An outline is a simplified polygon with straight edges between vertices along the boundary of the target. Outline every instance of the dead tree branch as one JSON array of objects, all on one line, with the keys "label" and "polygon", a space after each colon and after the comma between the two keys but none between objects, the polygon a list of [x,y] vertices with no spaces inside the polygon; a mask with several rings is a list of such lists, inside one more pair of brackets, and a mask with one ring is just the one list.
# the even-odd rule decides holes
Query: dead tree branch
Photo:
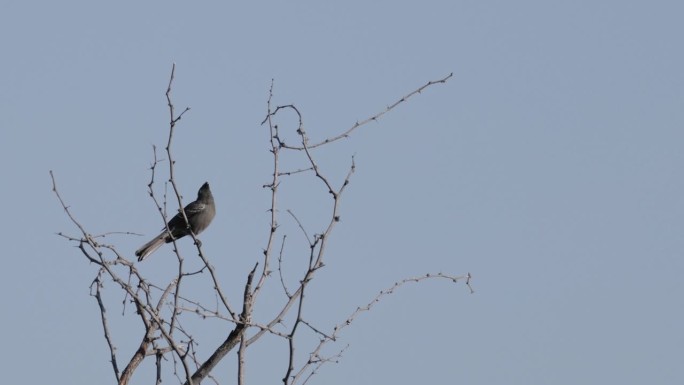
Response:
[{"label": "dead tree branch", "polygon": [[[122,232],[93,235],[75,217],[57,189],[56,178],[51,170],[52,189],[70,222],[78,229],[78,235],[57,234],[69,242],[74,242],[85,259],[97,267],[96,277],[91,284],[91,294],[96,300],[115,378],[120,385],[127,385],[147,356],[154,362],[154,382],[161,385],[165,376],[173,374],[180,384],[195,385],[209,379],[218,384],[213,370],[236,347],[237,384],[246,384],[246,366],[248,351],[253,344],[267,336],[274,336],[279,343],[287,342],[287,354],[282,381],[284,385],[306,384],[325,364],[338,362],[347,346],[332,354],[323,354],[325,345],[337,342],[342,330],[351,325],[360,314],[369,311],[386,296],[408,283],[434,279],[444,279],[455,283],[463,281],[471,293],[470,275],[429,274],[400,280],[378,294],[364,306],[360,306],[345,319],[331,328],[312,323],[306,318],[308,294],[319,270],[324,268],[330,239],[341,218],[340,204],[357,167],[353,155],[345,173],[335,176],[326,171],[319,162],[321,154],[312,150],[350,136],[357,128],[379,119],[399,105],[433,85],[446,83],[453,75],[430,81],[397,100],[378,113],[356,123],[341,133],[312,144],[305,128],[303,114],[294,104],[274,106],[274,81],[269,88],[266,116],[261,125],[268,125],[271,171],[268,182],[263,187],[269,191],[267,240],[254,266],[247,274],[242,295],[238,292],[232,298],[242,301],[242,308],[231,306],[228,294],[221,288],[221,277],[202,248],[201,242],[192,231],[185,212],[180,187],[175,176],[174,136],[181,119],[191,109],[187,106],[180,114],[176,114],[172,94],[176,68],[173,64],[165,94],[169,113],[169,129],[165,147],[168,164],[167,170],[158,167],[161,163],[154,145],[148,192],[168,233],[167,194],[169,184],[174,195],[172,207],[177,205],[195,245],[201,264],[193,270],[187,267],[194,261],[184,259],[172,236],[176,264],[174,272],[161,283],[145,278],[135,263],[117,251],[116,246],[102,243],[103,236],[111,234],[130,235],[135,233]],[[286,207],[285,228],[280,225],[281,189],[287,187],[297,174],[309,176],[330,195],[321,211],[323,221],[315,231],[310,231],[291,209]],[[116,345],[112,317],[108,318],[107,304],[102,295],[107,283],[121,290],[123,309],[122,316],[138,317],[140,328],[140,341],[123,369]],[[277,258],[278,280],[285,298],[278,306],[260,314],[271,314],[255,320],[254,311],[260,297],[266,295],[274,257]],[[199,343],[189,325],[211,319],[228,326],[216,332],[216,341],[207,352],[198,353]],[[292,111],[297,117],[297,145],[285,145],[283,131],[276,122],[279,112]],[[304,255],[294,283],[287,279],[285,267],[291,254]],[[209,283],[214,305],[208,305],[200,294],[187,289],[195,282]],[[301,245],[304,250],[293,251],[285,229],[300,231],[307,243]],[[169,179],[163,184],[164,194],[155,194],[157,175],[166,173]],[[303,342],[307,335],[316,337],[319,343],[306,347]],[[294,167],[289,162],[290,156],[305,162]],[[135,312],[125,312],[131,303]]]}]

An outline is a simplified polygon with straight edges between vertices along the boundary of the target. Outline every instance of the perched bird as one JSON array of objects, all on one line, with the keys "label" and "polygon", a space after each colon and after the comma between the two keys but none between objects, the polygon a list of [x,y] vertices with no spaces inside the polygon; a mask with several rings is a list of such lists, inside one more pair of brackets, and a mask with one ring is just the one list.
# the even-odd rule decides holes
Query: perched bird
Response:
[{"label": "perched bird", "polygon": [[190,227],[188,228],[181,212],[175,215],[168,223],[168,229],[163,229],[162,233],[138,249],[135,253],[139,262],[143,260],[165,243],[169,243],[190,234],[190,229],[195,235],[199,234],[209,226],[215,215],[215,202],[207,181],[205,182],[198,191],[198,195],[196,200],[185,207],[184,211]]}]

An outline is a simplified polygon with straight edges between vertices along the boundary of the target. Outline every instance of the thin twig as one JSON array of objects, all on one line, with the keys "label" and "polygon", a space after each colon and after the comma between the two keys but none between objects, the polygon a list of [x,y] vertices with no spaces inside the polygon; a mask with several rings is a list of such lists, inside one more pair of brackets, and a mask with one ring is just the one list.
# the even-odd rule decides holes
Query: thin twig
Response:
[{"label": "thin twig", "polygon": [[[335,326],[332,333],[328,335],[317,331],[319,335],[325,336],[320,341],[316,348],[309,355],[318,358],[322,361],[308,360],[292,378],[292,385],[313,365],[316,364],[311,371],[305,382],[319,369],[322,364],[330,361],[330,359],[321,358],[320,353],[324,346],[331,342],[336,341],[338,336],[343,329],[351,325],[360,314],[369,311],[386,296],[394,293],[397,289],[406,284],[411,282],[415,283],[430,279],[446,279],[456,283],[463,280],[472,294],[473,292],[470,282],[471,277],[470,273],[462,276],[454,276],[441,273],[427,274],[421,276],[406,278],[396,282],[388,288],[379,292],[373,299],[364,306],[357,307],[343,322]],[[344,349],[333,357],[339,358]]]},{"label": "thin twig", "polygon": [[[354,130],[370,122],[377,121],[384,115],[389,112],[402,103],[406,101],[413,96],[420,93],[427,88],[436,84],[442,84],[447,82],[453,75],[451,72],[450,74],[440,79],[427,82],[427,83],[404,96],[388,106],[382,111],[361,121],[358,121],[344,132],[336,136],[329,138],[317,143],[308,145],[309,149],[313,149],[344,138],[348,138]],[[296,150],[303,150],[304,146],[289,146],[282,143],[283,147]],[[277,113],[281,107],[277,107],[273,114]],[[267,115],[267,119],[271,118]]]},{"label": "thin twig", "polygon": [[115,353],[116,349],[112,341],[106,314],[106,309],[103,301],[102,300],[101,291],[102,287],[101,274],[104,270],[100,270],[95,280],[92,282],[91,287],[95,286],[95,292],[94,297],[96,298],[100,311],[102,326],[103,326],[104,336],[110,351],[111,362],[117,383],[120,381],[120,374]]}]

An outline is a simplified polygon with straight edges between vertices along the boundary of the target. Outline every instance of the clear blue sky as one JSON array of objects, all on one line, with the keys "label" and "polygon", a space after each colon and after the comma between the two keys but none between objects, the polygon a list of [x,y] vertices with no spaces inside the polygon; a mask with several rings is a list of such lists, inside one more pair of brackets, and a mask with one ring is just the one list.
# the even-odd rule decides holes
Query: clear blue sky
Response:
[{"label": "clear blue sky", "polygon": [[[376,112],[425,82],[455,73],[447,84],[435,86],[344,142],[319,153],[332,178],[340,181],[353,153],[358,167],[342,205],[342,219],[331,243],[326,263],[312,289],[311,317],[323,323],[337,321],[399,278],[432,272],[473,273],[476,295],[461,286],[438,281],[404,287],[343,333],[340,347],[350,344],[340,364],[325,367],[315,380],[319,384],[684,384],[683,362],[684,140],[684,3],[676,1],[348,1],[166,2],[6,1],[0,16],[0,157],[4,211],[0,226],[4,255],[0,287],[4,295],[2,326],[5,337],[0,362],[7,383],[105,384],[114,382],[95,304],[87,289],[97,270],[55,232],[76,233],[51,193],[48,171],[54,169],[64,198],[91,232],[130,231],[152,235],[161,223],[146,193],[152,144],[163,147],[168,123],[164,92],[172,62],[177,62],[176,107],[192,106],[178,128],[176,153],[178,178],[186,198],[192,198],[202,181],[210,181],[219,205],[218,217],[201,239],[232,294],[238,296],[247,271],[259,256],[267,234],[268,193],[260,187],[269,180],[268,136],[262,122],[271,78],[275,79],[275,104],[297,104],[311,138],[327,137]],[[279,383],[285,368],[284,345],[275,339],[257,346],[250,356],[249,383]],[[281,207],[295,209],[316,232],[317,211],[309,197],[326,195],[294,177]],[[133,314],[121,319],[120,295],[111,296],[110,318],[117,319],[120,360],[127,360],[140,336]],[[140,268],[162,277],[172,257],[167,247]],[[131,255],[144,238],[121,235],[107,240]],[[216,374],[226,383],[234,383],[233,357]],[[260,310],[267,315],[280,298],[275,294]],[[150,367],[134,383],[151,384]]]}]

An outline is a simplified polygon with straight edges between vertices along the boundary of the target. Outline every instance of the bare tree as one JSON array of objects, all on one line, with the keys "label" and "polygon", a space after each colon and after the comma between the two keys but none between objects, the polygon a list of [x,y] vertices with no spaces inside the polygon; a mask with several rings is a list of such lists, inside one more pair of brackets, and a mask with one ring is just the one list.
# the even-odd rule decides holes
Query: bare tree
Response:
[{"label": "bare tree", "polygon": [[[180,383],[192,385],[209,378],[218,383],[211,372],[231,351],[236,350],[237,384],[246,383],[245,367],[249,348],[263,337],[279,338],[288,347],[282,380],[285,385],[306,384],[325,363],[336,362],[347,347],[342,347],[329,354],[324,353],[324,348],[335,343],[341,332],[355,321],[359,314],[368,311],[385,296],[407,283],[435,279],[444,279],[454,282],[463,281],[471,293],[470,273],[458,276],[440,273],[422,275],[399,280],[380,292],[364,305],[352,310],[347,317],[337,324],[324,326],[311,324],[304,315],[308,290],[318,271],[323,268],[329,241],[340,218],[340,204],[356,168],[353,156],[343,178],[336,181],[321,169],[312,150],[348,137],[358,128],[379,119],[386,113],[433,85],[446,83],[452,75],[429,82],[409,93],[373,116],[354,124],[342,133],[312,144],[304,127],[302,114],[295,105],[272,106],[273,81],[269,93],[266,116],[262,123],[269,131],[272,168],[270,181],[262,187],[270,191],[268,238],[258,261],[246,274],[244,289],[239,295],[226,293],[222,288],[220,277],[194,233],[190,232],[201,261],[198,268],[192,268],[173,241],[177,273],[161,284],[143,276],[132,260],[118,251],[115,246],[103,242],[103,237],[108,234],[92,235],[74,216],[58,191],[54,174],[50,172],[54,192],[68,217],[78,230],[78,235],[58,234],[71,242],[75,242],[86,260],[98,268],[91,286],[91,294],[97,303],[114,376],[117,384],[127,384],[142,362],[148,358],[156,364],[156,383],[160,384],[165,374],[172,373]],[[311,234],[292,210],[280,211],[279,195],[283,180],[303,173],[315,179],[330,195],[324,227]],[[112,306],[103,296],[106,283],[113,283],[123,298],[124,314],[138,318],[140,326],[139,343],[129,359],[118,353],[107,309]],[[281,229],[279,222],[284,212],[296,224],[308,247],[295,252],[309,256],[295,284],[288,281],[283,272],[290,246],[286,243],[287,235]],[[173,141],[175,128],[189,108],[177,114],[171,97],[175,71],[175,64],[172,69],[166,93],[169,112],[169,132],[165,149],[168,166],[168,181],[174,206],[184,207],[174,171]],[[285,295],[283,301],[272,315],[264,319],[255,319],[254,312],[268,280],[276,280]],[[225,330],[223,340],[214,342],[214,346],[200,351],[192,326],[210,319],[219,320],[231,327],[216,330]],[[155,147],[148,190],[163,223],[167,222],[167,193],[160,199],[154,189],[160,161]],[[297,116],[297,144],[285,143],[284,136],[275,118],[284,111],[292,111]],[[282,155],[287,152],[303,158],[305,167],[287,170],[283,167]],[[210,288],[202,293],[188,288],[199,282]],[[298,356],[298,348],[303,347],[306,354]],[[303,338],[307,334],[316,338]],[[134,311],[125,312],[130,306]]]}]

